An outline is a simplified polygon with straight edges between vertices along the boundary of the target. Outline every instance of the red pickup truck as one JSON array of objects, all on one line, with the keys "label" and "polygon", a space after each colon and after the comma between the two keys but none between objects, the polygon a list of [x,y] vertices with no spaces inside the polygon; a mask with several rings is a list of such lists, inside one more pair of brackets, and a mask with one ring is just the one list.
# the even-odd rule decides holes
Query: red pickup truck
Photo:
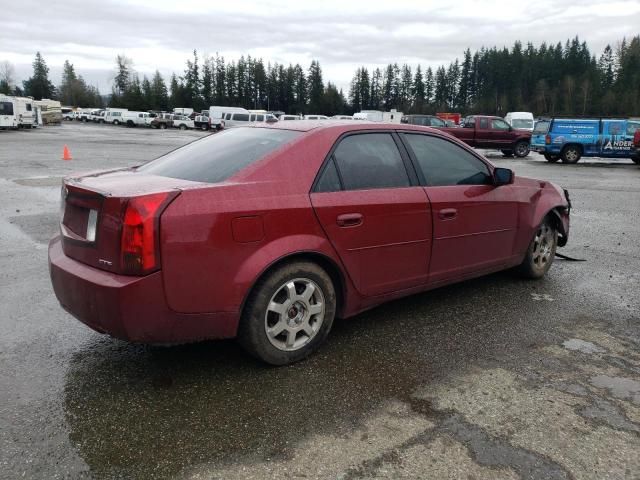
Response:
[{"label": "red pickup truck", "polygon": [[635,131],[633,143],[633,147],[632,147],[635,155],[631,157],[633,158],[632,159],[635,163],[640,165],[640,129],[639,129]]},{"label": "red pickup truck", "polygon": [[505,156],[510,156],[515,154],[518,157],[526,157],[530,152],[531,131],[525,130],[513,129],[503,118],[492,116],[484,116],[475,115],[465,117],[462,128],[440,128],[440,130],[445,131],[469,145],[478,148],[501,150]]}]

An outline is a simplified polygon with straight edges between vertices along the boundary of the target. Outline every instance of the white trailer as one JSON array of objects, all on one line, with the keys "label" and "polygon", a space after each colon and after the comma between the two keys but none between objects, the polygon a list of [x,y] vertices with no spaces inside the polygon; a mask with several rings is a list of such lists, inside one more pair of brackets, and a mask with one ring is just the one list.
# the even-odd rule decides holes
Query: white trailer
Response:
[{"label": "white trailer", "polygon": [[15,113],[15,106],[14,97],[2,95],[0,95],[0,129],[18,129],[18,122],[17,117]]},{"label": "white trailer", "polygon": [[377,110],[362,110],[362,111],[354,114],[353,117],[356,120],[365,120],[377,122],[383,122],[383,116],[384,112]]},{"label": "white trailer", "polygon": [[176,115],[192,116],[190,115],[195,111],[191,108],[174,108],[173,110],[173,114]]},{"label": "white trailer", "polygon": [[51,124],[60,124],[63,118],[62,113],[62,107],[60,102],[56,100],[46,99],[36,100],[32,103],[35,107],[39,107],[41,112],[42,122],[44,125]]},{"label": "white trailer", "polygon": [[18,128],[32,128],[34,124],[35,120],[34,107],[33,103],[33,99],[29,97],[14,97],[14,112],[16,116],[18,123]]}]

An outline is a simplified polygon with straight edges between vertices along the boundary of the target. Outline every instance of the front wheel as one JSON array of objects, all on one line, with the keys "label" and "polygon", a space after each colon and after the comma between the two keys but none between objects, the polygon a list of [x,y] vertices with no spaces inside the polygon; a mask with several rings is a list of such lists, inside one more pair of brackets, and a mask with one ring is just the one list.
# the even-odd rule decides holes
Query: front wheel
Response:
[{"label": "front wheel", "polygon": [[515,154],[518,158],[522,158],[528,156],[530,151],[530,146],[528,142],[526,141],[521,141],[517,142],[514,148],[514,152]]},{"label": "front wheel", "polygon": [[542,278],[550,268],[554,259],[558,241],[558,233],[554,224],[546,217],[535,231],[524,259],[519,268],[520,273],[526,278],[537,279]]},{"label": "front wheel", "polygon": [[186,125],[183,124],[179,126],[180,131],[181,130],[185,130],[187,129]]},{"label": "front wheel", "polygon": [[284,365],[296,362],[305,358],[318,348],[326,338],[332,326],[336,307],[336,293],[330,277],[324,270],[314,263],[302,261],[283,265],[272,272],[255,286],[243,311],[238,334],[239,342],[250,354],[267,363],[274,365]]},{"label": "front wheel", "polygon": [[118,120],[114,120],[113,123],[113,125],[117,126],[119,125],[119,121]]},{"label": "front wheel", "polygon": [[544,157],[548,162],[553,163],[557,162],[560,158],[560,156],[559,155],[555,155],[546,153],[545,152]]},{"label": "front wheel", "polygon": [[561,155],[562,162],[566,164],[573,164],[577,163],[580,159],[582,154],[581,150],[575,146],[568,146],[564,148]]}]

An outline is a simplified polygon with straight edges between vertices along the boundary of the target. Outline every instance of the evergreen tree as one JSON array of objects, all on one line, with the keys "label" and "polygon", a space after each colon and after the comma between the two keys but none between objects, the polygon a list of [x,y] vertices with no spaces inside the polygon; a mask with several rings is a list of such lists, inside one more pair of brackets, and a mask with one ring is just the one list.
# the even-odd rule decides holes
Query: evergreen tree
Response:
[{"label": "evergreen tree", "polygon": [[371,109],[378,110],[380,109],[383,101],[382,98],[382,94],[383,78],[381,70],[377,68],[372,72],[371,80],[370,105]]},{"label": "evergreen tree", "polygon": [[49,70],[44,59],[38,51],[33,64],[33,75],[27,80],[23,82],[24,92],[25,96],[30,96],[37,100],[48,98],[50,99],[55,97],[55,87],[48,78]]},{"label": "evergreen tree", "polygon": [[416,71],[414,78],[411,93],[413,109],[411,110],[415,113],[423,113],[425,105],[426,99],[426,93],[424,80],[421,67],[422,66],[418,65]]},{"label": "evergreen tree", "polygon": [[324,109],[324,91],[325,91],[320,64],[315,60],[311,62],[308,75],[308,93],[309,97],[308,112],[313,113],[322,113]]},{"label": "evergreen tree", "polygon": [[205,58],[203,62],[202,77],[202,82],[201,97],[205,108],[209,108],[209,106],[213,105],[214,97],[214,78],[213,74],[214,68],[213,62],[209,58]]},{"label": "evergreen tree", "polygon": [[[167,87],[163,78],[159,71],[157,69],[151,81],[151,102],[147,107],[152,110],[165,111],[168,109],[169,101],[169,97]],[[171,81],[175,80],[177,89],[177,80],[174,75]],[[173,89],[173,82],[172,87]]]},{"label": "evergreen tree", "polygon": [[426,72],[425,79],[425,100],[428,106],[435,102],[435,81],[433,72],[431,68],[432,67],[428,67]]}]

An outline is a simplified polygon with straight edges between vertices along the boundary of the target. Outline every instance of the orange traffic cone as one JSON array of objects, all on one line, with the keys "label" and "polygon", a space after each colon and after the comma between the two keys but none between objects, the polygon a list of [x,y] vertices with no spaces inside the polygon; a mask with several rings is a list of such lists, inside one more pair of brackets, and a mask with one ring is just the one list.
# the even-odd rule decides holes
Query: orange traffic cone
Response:
[{"label": "orange traffic cone", "polygon": [[64,145],[63,150],[63,154],[62,159],[66,161],[68,160],[72,160],[72,155],[71,157],[70,151],[67,145]]}]

